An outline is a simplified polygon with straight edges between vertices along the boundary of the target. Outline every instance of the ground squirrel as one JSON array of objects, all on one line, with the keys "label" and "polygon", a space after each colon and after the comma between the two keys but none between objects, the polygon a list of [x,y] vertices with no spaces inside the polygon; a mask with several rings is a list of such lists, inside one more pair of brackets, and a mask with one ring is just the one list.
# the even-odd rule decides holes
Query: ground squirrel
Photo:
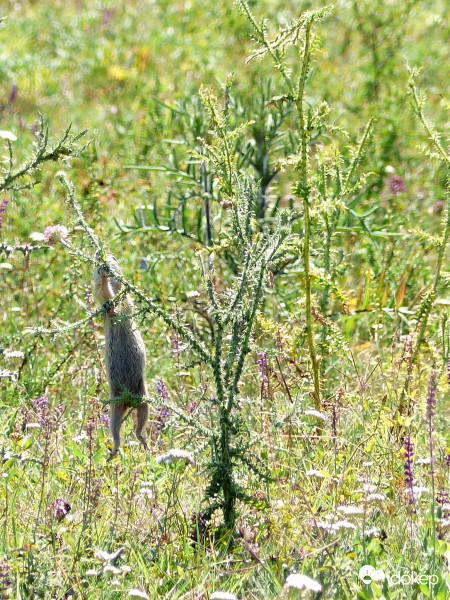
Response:
[{"label": "ground squirrel", "polygon": [[[145,366],[145,346],[141,335],[132,317],[133,311],[133,303],[128,294],[108,307],[104,315],[105,359],[106,372],[111,399],[121,397],[125,392],[143,396],[147,395],[144,376]],[[97,300],[103,305],[112,299],[122,289],[122,284],[114,277],[114,273],[123,275],[114,256],[108,255],[105,264],[94,269],[94,294]],[[114,445],[107,461],[111,460],[119,450],[122,420],[131,406],[125,402],[121,403],[114,402],[110,404],[110,429],[112,434]],[[136,410],[135,431],[137,437],[147,451],[148,446],[143,434],[148,417],[149,409],[147,402],[142,402]]]}]

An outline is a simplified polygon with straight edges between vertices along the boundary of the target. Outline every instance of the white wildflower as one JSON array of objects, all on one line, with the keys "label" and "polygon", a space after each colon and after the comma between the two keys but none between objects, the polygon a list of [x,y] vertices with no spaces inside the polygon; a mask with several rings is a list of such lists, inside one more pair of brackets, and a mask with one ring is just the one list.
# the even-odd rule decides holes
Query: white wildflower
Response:
[{"label": "white wildflower", "polygon": [[122,572],[120,569],[112,565],[106,565],[103,570],[105,574],[106,573],[110,573],[116,575],[121,574]]},{"label": "white wildflower", "polygon": [[[414,497],[419,498],[423,495],[421,494],[429,493],[429,489],[423,486],[413,486],[412,490]],[[410,490],[406,490],[406,493],[410,493]]]},{"label": "white wildflower", "polygon": [[369,502],[380,501],[384,501],[386,500],[386,496],[382,494],[378,493],[372,493],[367,496],[367,501]]},{"label": "white wildflower", "polygon": [[307,576],[302,574],[292,573],[287,577],[286,582],[286,587],[300,589],[300,590],[304,589],[313,591],[318,592],[322,591],[322,585],[318,582]]},{"label": "white wildflower", "polygon": [[315,526],[321,529],[328,530],[326,531],[331,531],[333,527],[334,526],[330,523],[325,521],[311,521],[310,524]]},{"label": "white wildflower", "polygon": [[313,416],[320,420],[325,421],[329,420],[328,419],[328,417],[323,413],[317,410],[313,409],[308,409],[306,410],[305,410],[304,414],[308,416]]},{"label": "white wildflower", "polygon": [[237,596],[231,593],[220,591],[216,591],[211,594],[210,599],[213,600],[237,600]]},{"label": "white wildflower", "polygon": [[96,558],[99,558],[101,561],[106,562],[110,562],[117,559],[122,553],[124,549],[124,547],[120,548],[116,551],[112,553],[108,553],[108,552],[102,550],[98,550],[95,554]]},{"label": "white wildflower", "polygon": [[132,570],[132,568],[128,565],[122,565],[120,568],[122,572],[127,573],[131,572]]},{"label": "white wildflower", "polygon": [[354,524],[347,520],[342,520],[334,523],[333,523],[332,527],[334,531],[338,531],[340,529],[349,529],[356,530],[356,526]]},{"label": "white wildflower", "polygon": [[43,234],[39,232],[32,232],[29,237],[30,237],[31,240],[37,242],[44,241],[45,237],[44,234]]},{"label": "white wildflower", "polygon": [[375,492],[376,488],[376,486],[372,484],[368,483],[367,483],[363,485],[363,490],[366,492],[370,493]]},{"label": "white wildflower", "polygon": [[16,141],[17,139],[17,138],[13,133],[9,131],[1,130],[0,133],[0,137],[4,139],[6,139],[10,141]]},{"label": "white wildflower", "polygon": [[420,465],[418,464],[426,465],[431,464],[431,459],[430,457],[426,457],[424,458],[416,459],[415,464]]},{"label": "white wildflower", "polygon": [[145,600],[149,600],[149,596],[144,592],[140,590],[136,589],[131,589],[129,590],[128,591],[128,595],[133,597],[140,598]]},{"label": "white wildflower", "polygon": [[13,381],[17,379],[17,373],[15,372],[3,369],[0,369],[0,379],[2,378],[9,379]]},{"label": "white wildflower", "polygon": [[373,527],[365,530],[364,533],[365,536],[379,536],[381,532],[380,528],[374,527]]},{"label": "white wildflower", "polygon": [[5,351],[4,353],[4,357],[7,358],[24,358],[24,353],[21,351]]},{"label": "white wildflower", "polygon": [[200,293],[197,291],[193,290],[186,292],[187,299],[188,298],[194,298],[200,296]]},{"label": "white wildflower", "polygon": [[371,461],[365,461],[367,462],[363,462],[363,466],[365,467],[369,467],[373,466],[373,462]]},{"label": "white wildflower", "polygon": [[321,478],[321,479],[325,478],[325,475],[319,471],[314,469],[312,469],[307,471],[306,470],[306,475],[310,477],[314,477]]},{"label": "white wildflower", "polygon": [[357,515],[365,513],[362,509],[356,506],[348,506],[344,505],[343,506],[339,506],[336,510],[346,515]]},{"label": "white wildflower", "polygon": [[193,464],[195,463],[194,458],[192,454],[184,450],[180,449],[170,449],[167,453],[156,458],[156,463],[165,463],[169,464],[175,460],[186,460]]},{"label": "white wildflower", "polygon": [[85,573],[86,576],[96,576],[100,573],[97,570],[93,569],[88,569]]},{"label": "white wildflower", "polygon": [[2,262],[1,264],[0,262],[0,269],[9,270],[13,270],[13,265],[10,263],[6,262]]},{"label": "white wildflower", "polygon": [[153,497],[153,492],[151,488],[143,485],[140,490],[139,493],[139,494],[143,496],[147,496],[149,499]]},{"label": "white wildflower", "polygon": [[78,443],[84,440],[88,440],[89,438],[85,431],[81,433],[82,434],[72,437],[72,441]]}]

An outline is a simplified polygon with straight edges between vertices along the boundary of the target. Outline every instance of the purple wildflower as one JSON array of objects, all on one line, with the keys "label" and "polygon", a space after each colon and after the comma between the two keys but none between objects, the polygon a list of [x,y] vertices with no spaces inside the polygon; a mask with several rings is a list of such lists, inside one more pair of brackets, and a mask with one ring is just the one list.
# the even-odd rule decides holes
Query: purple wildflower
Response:
[{"label": "purple wildflower", "polygon": [[450,517],[449,504],[449,492],[442,489],[437,492],[435,500],[438,506],[438,514],[439,520],[437,524],[437,536],[439,540],[444,540],[446,536],[446,531],[445,522],[447,522]]},{"label": "purple wildflower", "polygon": [[174,353],[178,358],[179,360],[181,352],[178,336],[178,334],[174,334],[171,341],[172,343],[172,349]]},{"label": "purple wildflower", "polygon": [[5,598],[5,599],[9,597],[9,591],[12,586],[11,570],[9,565],[5,561],[0,561],[0,590],[1,598]]},{"label": "purple wildflower", "polygon": [[387,181],[387,189],[389,193],[395,196],[400,194],[406,192],[406,187],[404,179],[400,176],[395,174],[389,177]]},{"label": "purple wildflower", "polygon": [[63,520],[71,509],[71,505],[62,498],[57,498],[52,504],[52,509],[55,519],[59,521]]},{"label": "purple wildflower", "polygon": [[66,227],[59,224],[55,225],[47,226],[44,232],[44,242],[50,246],[54,245],[59,241],[63,243],[66,239],[68,235],[68,231]]},{"label": "purple wildflower", "polygon": [[9,200],[5,198],[3,198],[0,204],[0,235],[1,233],[3,222],[3,215],[9,202]]},{"label": "purple wildflower", "polygon": [[429,380],[426,403],[426,420],[428,431],[429,452],[430,460],[430,471],[432,478],[434,473],[433,468],[434,457],[433,454],[433,447],[434,439],[433,435],[434,431],[433,424],[433,418],[435,414],[436,407],[437,385],[437,372],[433,369]]},{"label": "purple wildflower", "polygon": [[[438,490],[437,494],[436,495],[436,503],[442,507],[446,506],[447,507],[448,507],[450,499],[449,496],[449,492],[448,492],[444,490]],[[443,513],[442,518],[448,518],[450,515],[450,513],[447,508],[444,508],[443,509]]]},{"label": "purple wildflower", "polygon": [[267,398],[269,394],[270,383],[269,378],[269,372],[267,354],[264,352],[260,352],[258,355],[257,362],[260,376],[261,386],[261,398]]},{"label": "purple wildflower", "polygon": [[164,428],[166,423],[169,416],[169,412],[166,408],[162,408],[159,413],[156,419],[156,430],[161,432]]},{"label": "purple wildflower", "polygon": [[446,463],[448,467],[449,466],[450,468],[450,454],[446,454],[448,455],[444,455],[443,459]]},{"label": "purple wildflower", "polygon": [[415,507],[413,487],[414,484],[413,467],[414,445],[409,436],[405,436],[404,443],[404,456],[405,460],[404,467],[405,485],[409,498],[409,502],[411,509],[411,513],[414,514],[416,513]]},{"label": "purple wildflower", "polygon": [[102,14],[102,19],[103,25],[107,25],[111,22],[114,13],[112,9],[105,9]]},{"label": "purple wildflower", "polygon": [[169,415],[169,411],[165,408],[164,408],[160,410],[159,416],[160,420],[167,420],[167,419]]},{"label": "purple wildflower", "polygon": [[443,200],[439,200],[433,204],[432,208],[433,212],[438,213],[442,211],[445,205],[444,201]]},{"label": "purple wildflower", "polygon": [[104,413],[101,413],[100,416],[100,420],[103,426],[104,425],[105,427],[109,427],[110,421],[109,415]]},{"label": "purple wildflower", "polygon": [[158,394],[162,400],[167,400],[168,396],[167,387],[166,389],[165,383],[162,377],[158,380],[158,381],[156,385],[156,390]]},{"label": "purple wildflower", "polygon": [[198,405],[196,401],[192,401],[187,405],[186,409],[189,414],[192,414],[196,409]]},{"label": "purple wildflower", "polygon": [[43,393],[38,398],[31,400],[31,404],[34,410],[38,417],[39,424],[44,425],[48,424],[49,412],[49,407],[48,403],[49,399],[47,394]]},{"label": "purple wildflower", "polygon": [[[156,418],[156,431],[162,431],[169,416],[169,412],[164,406],[160,411]],[[168,392],[163,378],[161,377],[157,382],[156,386],[156,390],[161,400],[165,401],[168,397]]]},{"label": "purple wildflower", "polygon": [[177,332],[174,332],[171,338],[172,350],[176,359],[177,365],[178,374],[180,373],[181,369],[181,347],[179,339],[178,334]]},{"label": "purple wildflower", "polygon": [[429,383],[428,388],[426,404],[426,418],[429,428],[430,435],[433,430],[432,420],[435,414],[436,405],[437,385],[437,377],[436,372],[434,369],[431,374]]},{"label": "purple wildflower", "polygon": [[14,82],[12,85],[11,83],[10,91],[8,97],[8,104],[11,105],[16,101],[18,94],[18,87]]}]

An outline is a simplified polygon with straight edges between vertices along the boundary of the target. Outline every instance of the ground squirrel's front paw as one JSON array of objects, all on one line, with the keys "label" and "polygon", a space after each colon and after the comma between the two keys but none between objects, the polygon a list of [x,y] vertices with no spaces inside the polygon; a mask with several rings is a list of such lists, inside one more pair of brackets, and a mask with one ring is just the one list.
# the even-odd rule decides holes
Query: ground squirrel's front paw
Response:
[{"label": "ground squirrel's front paw", "polygon": [[105,264],[103,264],[97,268],[98,275],[102,278],[107,278],[111,276],[111,272],[109,267]]},{"label": "ground squirrel's front paw", "polygon": [[107,299],[102,306],[103,310],[104,308],[108,314],[114,314],[114,310],[115,306],[111,299]]}]

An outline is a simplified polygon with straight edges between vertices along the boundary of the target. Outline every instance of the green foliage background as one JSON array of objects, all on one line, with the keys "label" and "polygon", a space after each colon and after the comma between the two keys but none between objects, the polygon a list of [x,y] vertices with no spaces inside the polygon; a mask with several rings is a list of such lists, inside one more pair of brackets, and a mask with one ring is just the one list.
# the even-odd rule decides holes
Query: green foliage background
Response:
[{"label": "green foliage background", "polygon": [[[326,100],[332,124],[349,135],[325,131],[311,147],[311,155],[334,156],[336,139],[347,163],[371,116],[376,121],[359,170],[366,174],[361,193],[340,224],[331,255],[337,262],[331,306],[316,322],[317,331],[328,318],[334,325],[324,349],[324,435],[316,438],[316,421],[304,413],[313,406],[308,352],[303,329],[303,269],[300,258],[277,276],[260,313],[241,388],[242,414],[249,432],[260,440],[252,450],[267,466],[273,482],[265,484],[246,472],[240,482],[256,502],[239,508],[239,537],[232,543],[215,521],[205,534],[195,529],[207,480],[204,468],[208,450],[204,438],[172,412],[159,432],[160,407],[153,406],[151,457],[135,446],[128,423],[120,460],[105,467],[109,432],[100,420],[107,389],[101,364],[101,321],[55,337],[25,331],[35,327],[62,327],[84,318],[93,307],[90,291],[90,267],[59,246],[48,247],[29,236],[59,222],[71,229],[75,219],[64,201],[65,191],[53,177],[62,164],[44,164],[37,187],[3,194],[9,201],[3,215],[1,242],[42,245],[41,250],[0,255],[1,317],[0,368],[17,373],[17,381],[0,378],[1,528],[0,594],[7,598],[120,598],[137,588],[152,597],[207,599],[214,591],[226,590],[242,599],[275,598],[303,593],[283,587],[288,574],[297,570],[321,582],[324,598],[448,598],[448,508],[431,500],[449,493],[448,383],[445,369],[449,359],[447,252],[419,359],[412,366],[407,335],[417,336],[424,296],[430,289],[437,262],[436,237],[442,233],[448,165],[428,151],[427,134],[410,105],[407,65],[423,69],[416,82],[427,92],[425,114],[438,132],[448,132],[449,30],[446,1],[337,2],[330,16],[320,24],[315,58],[305,101],[313,107]],[[51,136],[61,135],[71,121],[74,133],[87,129],[88,148],[64,165],[89,224],[119,260],[127,277],[152,299],[187,317],[192,328],[208,339],[207,300],[200,267],[205,245],[195,240],[200,199],[195,196],[185,210],[191,237],[156,227],[152,215],[155,198],[164,229],[168,191],[177,192],[191,152],[208,125],[198,94],[201,83],[212,88],[222,104],[228,74],[234,73],[230,117],[233,128],[258,117],[261,106],[270,112],[269,98],[258,104],[261,86],[270,79],[274,96],[282,81],[267,60],[245,62],[254,47],[248,22],[231,3],[187,1],[99,2],[54,0],[46,2],[8,2],[2,7],[0,37],[0,129],[18,137],[11,145],[18,163],[30,156],[40,113],[49,121]],[[205,425],[210,418],[211,374],[202,369],[185,370],[188,357],[173,352],[174,334],[159,320],[148,316],[141,326],[147,346],[147,381],[152,393],[163,376],[171,403],[184,409],[195,400],[196,418]],[[416,459],[429,457],[429,435],[425,424],[427,388],[432,368],[438,371],[437,409],[433,417],[435,466],[433,478],[428,464],[415,463],[416,484],[427,489],[417,501],[417,515],[412,515],[405,493],[403,445],[396,432],[399,426],[414,440]],[[363,585],[357,574],[363,563],[394,573],[403,569],[440,574],[438,587]],[[270,33],[307,10],[321,8],[312,2],[251,2],[256,18],[268,17]],[[302,214],[291,189],[295,173],[287,164],[269,187],[269,209],[278,202]],[[60,421],[47,429],[33,426],[39,418],[32,401],[45,392],[54,411],[63,403]],[[348,504],[364,507],[362,517],[348,517],[357,528],[333,530],[317,527],[317,521],[345,519],[336,507]],[[284,157],[297,123],[289,113],[269,161],[274,166]],[[193,451],[199,466],[177,462],[167,466],[154,460],[172,447]],[[314,214],[312,265],[322,268],[323,228]],[[219,243],[226,232],[227,211],[214,196],[213,215]],[[271,392],[262,394],[257,352],[267,352]],[[217,285],[224,290],[235,278],[228,262],[222,259],[215,274]],[[409,377],[409,415],[399,419],[401,392]],[[72,510],[60,522],[55,515],[56,498],[67,500]],[[119,558],[106,562],[95,553],[125,548]],[[374,505],[367,500],[367,483],[385,498]],[[242,145],[256,143],[252,124],[242,132]],[[300,65],[291,48],[286,59],[296,75]],[[392,192],[393,173],[404,181],[405,191]],[[82,231],[70,236],[86,251]],[[150,207],[143,227],[141,205]],[[301,238],[301,219],[293,231]],[[317,304],[322,290],[316,282]],[[226,248],[215,248],[223,259]],[[305,474],[313,469],[324,477]],[[25,357],[7,356],[16,350]]]}]

